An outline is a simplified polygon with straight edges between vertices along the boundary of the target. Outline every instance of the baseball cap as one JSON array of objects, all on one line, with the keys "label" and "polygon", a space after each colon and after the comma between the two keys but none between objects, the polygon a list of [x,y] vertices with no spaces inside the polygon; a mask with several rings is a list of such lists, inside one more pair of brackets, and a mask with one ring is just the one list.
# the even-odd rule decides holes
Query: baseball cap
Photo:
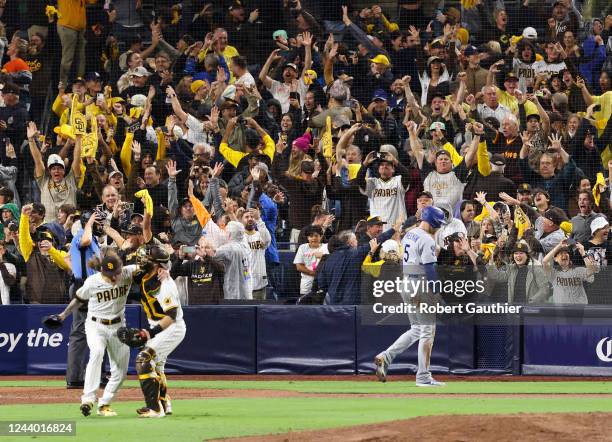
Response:
[{"label": "baseball cap", "polygon": [[190,88],[191,92],[195,94],[201,87],[205,85],[205,82],[202,80],[196,80],[191,83]]},{"label": "baseball cap", "polygon": [[530,249],[527,243],[523,241],[517,241],[514,246],[512,251],[513,253],[518,252],[523,252],[528,254],[530,253]]},{"label": "baseball cap", "polygon": [[523,183],[518,187],[517,192],[518,193],[530,193],[531,195],[532,190],[531,185],[528,183]]},{"label": "baseball cap", "polygon": [[513,73],[515,72],[509,71],[511,72],[506,73],[504,81],[518,81],[518,77]]},{"label": "baseball cap", "polygon": [[133,96],[132,95],[130,102],[131,105],[135,107],[144,107],[148,98],[145,95],[141,94],[137,94]]},{"label": "baseball cap", "polygon": [[506,161],[503,155],[499,154],[496,154],[492,155],[490,162],[495,165],[498,166],[502,166],[506,165]]},{"label": "baseball cap", "polygon": [[97,72],[90,72],[85,75],[85,81],[102,81],[102,76]]},{"label": "baseball cap", "polygon": [[433,48],[437,48],[444,47],[444,44],[441,39],[437,38],[439,39],[435,39],[430,43],[430,47]]},{"label": "baseball cap", "polygon": [[288,63],[283,67],[286,68],[291,68],[295,70],[297,72],[298,70],[296,64],[292,63]]},{"label": "baseball cap", "polygon": [[562,222],[569,220],[564,211],[558,207],[554,207],[547,210],[544,214],[544,218],[549,219],[554,225],[560,226]]},{"label": "baseball cap", "polygon": [[[122,231],[124,234],[131,235],[142,235],[143,231],[142,227],[134,224],[130,224],[127,229],[123,229]],[[131,216],[134,217],[134,215],[138,215],[139,214],[135,214]]]},{"label": "baseball cap", "polygon": [[288,35],[286,31],[284,30],[277,30],[273,32],[272,37],[275,40],[280,37],[286,40],[288,39]]},{"label": "baseball cap", "polygon": [[141,77],[147,76],[151,75],[147,69],[142,66],[138,66],[140,67],[136,67],[131,73],[132,76]]},{"label": "baseball cap", "polygon": [[469,56],[479,54],[480,52],[477,47],[473,46],[474,45],[470,45],[466,47],[464,51],[464,56],[468,57]]},{"label": "baseball cap", "polygon": [[522,37],[529,39],[537,40],[538,36],[536,29],[532,27],[525,27],[522,33]]},{"label": "baseball cap", "polygon": [[366,221],[366,225],[369,226],[387,224],[379,217],[381,216],[369,216]]},{"label": "baseball cap", "polygon": [[609,228],[609,223],[606,218],[602,216],[599,216],[592,220],[590,227],[592,236],[593,235],[594,235],[596,231],[605,228]]},{"label": "baseball cap", "polygon": [[439,121],[435,121],[434,123],[433,121],[429,128],[430,131],[436,130],[437,129],[441,129],[439,130],[444,131],[446,130],[445,123]]},{"label": "baseball cap", "polygon": [[392,239],[391,239],[384,241],[381,246],[381,250],[386,253],[394,252],[398,253],[399,251],[399,246],[398,242]]},{"label": "baseball cap", "polygon": [[373,101],[386,101],[388,100],[388,96],[386,92],[382,89],[377,89],[374,93],[372,100]]},{"label": "baseball cap", "polygon": [[379,151],[381,153],[386,153],[391,154],[394,158],[399,160],[397,149],[393,145],[389,144],[384,144],[380,146]]},{"label": "baseball cap", "polygon": [[47,168],[49,168],[56,165],[59,165],[65,168],[65,166],[64,162],[61,157],[57,154],[51,154],[48,159],[47,162]]},{"label": "baseball cap", "polygon": [[108,276],[113,276],[117,275],[121,273],[122,267],[122,263],[120,259],[116,255],[112,254],[107,254],[102,260],[101,267],[101,271],[103,275]]},{"label": "baseball cap", "polygon": [[385,66],[389,66],[390,64],[389,58],[382,54],[379,54],[374,57],[375,58],[370,59],[370,61],[377,64],[381,64]]},{"label": "baseball cap", "polygon": [[344,72],[339,75],[338,74],[338,79],[342,81],[343,82],[350,82],[354,80],[354,77],[348,75],[348,74]]},{"label": "baseball cap", "polygon": [[526,120],[529,121],[531,119],[537,119],[539,121],[542,119],[538,113],[533,113],[526,116]]},{"label": "baseball cap", "polygon": [[427,66],[428,66],[435,62],[439,62],[442,63],[443,61],[444,60],[440,57],[436,56],[432,56],[428,58],[427,62]]},{"label": "baseball cap", "polygon": [[130,218],[130,220],[132,220],[136,217],[140,217],[140,218],[144,219],[144,215],[140,213],[133,213]]},{"label": "baseball cap", "polygon": [[109,178],[113,177],[113,176],[118,174],[119,175],[123,178],[123,176],[124,176],[122,172],[117,170],[114,170],[110,172],[108,176]]}]

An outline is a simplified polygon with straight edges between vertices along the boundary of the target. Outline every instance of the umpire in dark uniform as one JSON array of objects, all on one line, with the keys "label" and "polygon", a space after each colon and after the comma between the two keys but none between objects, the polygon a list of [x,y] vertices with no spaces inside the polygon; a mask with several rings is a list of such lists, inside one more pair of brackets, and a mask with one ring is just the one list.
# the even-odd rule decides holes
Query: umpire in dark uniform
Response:
[{"label": "umpire in dark uniform", "polygon": [[[100,248],[95,234],[100,234],[101,225],[93,212],[87,211],[82,214],[80,219],[82,228],[73,238],[70,248],[70,257],[74,280],[70,288],[70,298],[74,297],[75,293],[83,284],[86,278],[97,272],[87,266],[88,261],[95,256],[101,257]],[[85,302],[80,308],[74,311],[71,331],[69,341],[66,380],[68,389],[83,389],[85,372],[88,356],[88,348],[85,330],[85,322],[87,315],[87,306]]]}]

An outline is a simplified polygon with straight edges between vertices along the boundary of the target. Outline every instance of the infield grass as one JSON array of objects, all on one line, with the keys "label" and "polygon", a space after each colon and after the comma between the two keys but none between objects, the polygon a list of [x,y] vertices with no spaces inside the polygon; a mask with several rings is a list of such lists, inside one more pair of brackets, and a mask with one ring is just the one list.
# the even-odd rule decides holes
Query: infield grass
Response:
[{"label": "infield grass", "polygon": [[[317,397],[223,398],[179,400],[173,401],[174,415],[163,419],[137,419],[135,411],[143,402],[117,402],[112,406],[120,415],[114,418],[82,417],[79,412],[79,404],[0,405],[0,421],[60,420],[76,422],[77,437],[37,437],[36,440],[126,442],[147,440],[180,442],[205,440],[215,438],[282,433],[290,431],[320,429],[381,422],[427,415],[460,414],[494,414],[564,412],[612,412],[612,399],[598,394],[612,394],[612,382],[449,382],[445,388],[433,389],[416,388],[413,382],[399,381],[382,384],[377,382],[341,381],[208,381],[170,380],[170,388],[281,390],[304,393],[383,394],[411,393],[430,394],[430,397],[377,397],[357,396],[347,398],[321,395]],[[64,388],[64,381],[33,380],[29,381],[0,381],[0,399],[10,395],[11,387],[51,387]],[[550,394],[550,397],[495,397],[495,394],[520,394]],[[440,397],[439,394],[493,394],[488,397]],[[589,396],[567,398],[562,394],[581,394]],[[126,387],[138,387],[137,381],[127,381]],[[0,440],[28,440],[28,436],[10,439],[1,437]]]},{"label": "infield grass", "polygon": [[[497,382],[493,381],[482,382],[472,381],[451,381],[443,388],[417,388],[413,381],[393,381],[393,376],[389,377],[389,382],[385,383],[376,382],[372,375],[372,382],[356,381],[269,381],[263,380],[259,381],[210,381],[172,380],[172,375],[169,375],[169,389],[179,388],[202,389],[233,389],[280,390],[304,393],[355,394],[400,394],[404,393],[437,394],[612,394],[612,382],[586,381],[557,381],[553,382],[539,381],[522,382],[516,381]],[[65,387],[65,380],[50,380],[16,381],[10,381],[0,381],[0,389],[14,387]],[[139,384],[136,380],[125,381],[124,386],[137,388]]]}]

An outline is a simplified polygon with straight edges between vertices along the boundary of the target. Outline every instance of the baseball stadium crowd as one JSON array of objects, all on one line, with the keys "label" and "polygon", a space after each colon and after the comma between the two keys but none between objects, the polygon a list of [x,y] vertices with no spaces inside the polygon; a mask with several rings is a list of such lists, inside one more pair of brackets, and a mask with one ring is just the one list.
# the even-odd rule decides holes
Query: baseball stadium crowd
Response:
[{"label": "baseball stadium crowd", "polygon": [[146,0],[0,0],[0,55],[2,59],[0,118],[0,287],[1,303],[65,304],[91,271],[85,263],[107,246],[116,249],[126,265],[135,261],[138,248],[154,241],[172,255],[171,276],[178,281],[184,304],[214,304],[243,300],[340,304],[370,303],[374,281],[401,273],[403,232],[419,224],[422,209],[433,204],[444,211],[445,223],[436,234],[439,274],[446,279],[486,280],[487,291],[480,299],[498,299],[512,303],[610,304],[608,261],[612,255],[609,231],[612,161],[612,9],[609,2],[571,0],[463,1],[403,0],[376,5],[354,0],[191,0],[171,2]]}]

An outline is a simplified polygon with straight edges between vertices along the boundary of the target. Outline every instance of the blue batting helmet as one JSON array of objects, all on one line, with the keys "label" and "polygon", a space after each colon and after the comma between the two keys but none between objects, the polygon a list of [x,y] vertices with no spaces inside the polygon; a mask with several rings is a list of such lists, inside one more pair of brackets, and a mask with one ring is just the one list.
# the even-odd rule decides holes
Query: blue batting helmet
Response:
[{"label": "blue batting helmet", "polygon": [[423,209],[421,215],[421,220],[427,222],[432,228],[436,229],[441,227],[441,225],[445,223],[445,219],[444,212],[440,208],[433,206],[428,206]]}]

